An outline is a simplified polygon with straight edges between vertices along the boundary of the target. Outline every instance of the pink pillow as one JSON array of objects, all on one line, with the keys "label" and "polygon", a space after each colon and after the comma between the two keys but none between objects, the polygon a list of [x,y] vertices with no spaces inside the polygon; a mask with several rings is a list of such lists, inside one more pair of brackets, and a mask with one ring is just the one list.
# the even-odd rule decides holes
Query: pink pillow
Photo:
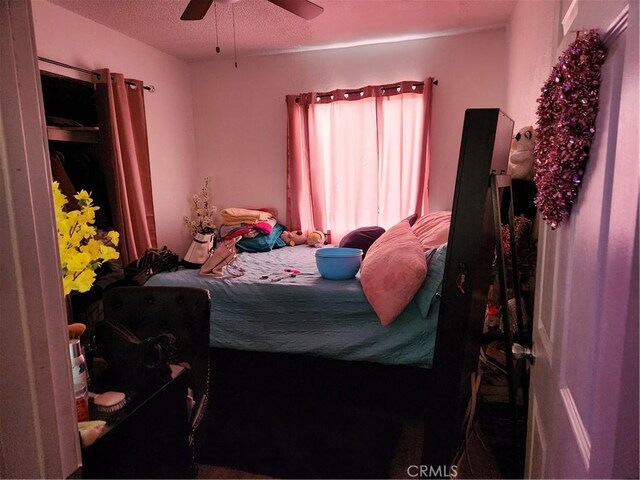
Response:
[{"label": "pink pillow", "polygon": [[388,230],[377,239],[369,249],[362,263],[360,275],[361,283],[366,297],[384,326],[391,324],[400,314],[412,299],[426,278],[427,265],[421,244],[413,232],[407,220],[403,220]]},{"label": "pink pillow", "polygon": [[418,219],[411,228],[421,244],[424,251],[440,246],[448,241],[449,232],[451,217],[451,211],[440,211],[427,214]]}]

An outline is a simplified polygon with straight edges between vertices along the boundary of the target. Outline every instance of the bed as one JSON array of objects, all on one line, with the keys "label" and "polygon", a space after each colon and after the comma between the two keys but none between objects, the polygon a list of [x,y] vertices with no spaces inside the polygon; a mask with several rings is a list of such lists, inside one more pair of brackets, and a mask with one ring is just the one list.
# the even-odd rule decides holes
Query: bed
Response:
[{"label": "bed", "polygon": [[[234,396],[227,414],[237,415],[233,421],[222,418],[211,434],[219,440],[214,449],[223,449],[231,444],[229,466],[252,471],[252,462],[272,439],[252,443],[246,456],[239,459],[232,439],[237,426],[253,411],[261,412],[247,428],[255,429],[265,416],[261,409],[277,389],[280,393],[271,410],[312,411],[320,398],[333,404],[357,404],[361,411],[390,412],[394,415],[418,417],[424,426],[421,464],[438,468],[450,466],[464,439],[465,414],[471,393],[471,375],[476,371],[488,289],[492,281],[491,266],[495,249],[491,196],[488,186],[491,173],[506,172],[513,122],[498,109],[470,109],[465,112],[449,235],[446,246],[440,247],[429,257],[428,276],[421,288],[422,295],[411,302],[395,323],[383,328],[363,296],[359,278],[340,282],[319,279],[310,247],[285,247],[266,254],[240,254],[239,261],[246,274],[237,279],[222,280],[200,277],[196,271],[186,270],[155,275],[147,285],[198,286],[210,290],[212,298],[210,341],[214,374],[212,384],[223,397],[225,391],[251,391],[245,396]],[[280,477],[337,476],[359,476],[345,465],[343,470],[311,472],[302,469],[262,471]],[[272,281],[287,268],[295,268],[306,274]],[[333,455],[323,463],[335,463],[337,449],[329,449]],[[270,428],[287,422],[287,416],[281,416]],[[300,300],[306,309],[293,313]],[[262,433],[253,432],[252,436],[260,440]],[[290,450],[282,454],[292,459]]]},{"label": "bed", "polygon": [[[157,274],[146,283],[150,286],[186,286],[204,288],[210,291],[212,300],[209,347],[253,351],[276,352],[311,355],[349,361],[366,361],[392,365],[411,365],[428,368],[432,365],[439,308],[438,299],[446,255],[446,245],[426,253],[428,264],[427,277],[416,296],[390,326],[382,326],[361,287],[359,275],[350,280],[326,280],[321,277],[315,265],[315,249],[304,244],[258,253],[243,252],[238,254],[237,263],[244,274],[235,278],[219,279],[200,275],[198,270],[185,269]],[[302,272],[298,274],[287,273],[287,269]]]}]

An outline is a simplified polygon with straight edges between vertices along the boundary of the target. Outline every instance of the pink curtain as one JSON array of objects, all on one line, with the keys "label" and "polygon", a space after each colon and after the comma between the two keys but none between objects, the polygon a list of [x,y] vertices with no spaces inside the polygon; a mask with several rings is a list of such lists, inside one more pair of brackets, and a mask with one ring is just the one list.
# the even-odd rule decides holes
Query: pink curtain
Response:
[{"label": "pink curtain", "polygon": [[428,212],[428,195],[432,78],[423,83],[410,82],[381,86],[369,86],[354,90],[343,90],[287,96],[288,118],[288,170],[287,215],[288,227],[294,229],[331,231],[334,244],[345,234],[360,226],[378,225],[388,228],[410,214]]},{"label": "pink curtain", "polygon": [[102,147],[104,152],[102,163],[108,181],[110,202],[113,215],[114,226],[120,233],[119,251],[124,265],[140,257],[146,249],[157,246],[146,123],[143,83],[138,80],[125,79],[122,74],[113,73],[106,69],[98,70],[99,75],[96,85],[96,98]]}]

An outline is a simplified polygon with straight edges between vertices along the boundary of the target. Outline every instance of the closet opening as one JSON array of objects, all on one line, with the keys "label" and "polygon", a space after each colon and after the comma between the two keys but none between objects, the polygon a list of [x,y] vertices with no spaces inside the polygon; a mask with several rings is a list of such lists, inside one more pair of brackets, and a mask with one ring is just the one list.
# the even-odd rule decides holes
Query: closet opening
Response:
[{"label": "closet opening", "polygon": [[[66,211],[78,209],[78,203],[74,197],[81,189],[89,192],[95,206],[100,207],[95,213],[95,227],[97,231],[95,238],[100,239],[110,230],[116,230],[113,219],[113,186],[109,184],[112,172],[107,171],[106,150],[98,125],[98,112],[96,104],[96,88],[94,83],[41,70],[41,82],[48,141],[49,157],[53,180],[58,182],[61,192],[66,196],[69,203],[65,207]],[[101,314],[101,303],[102,293],[107,286],[124,278],[121,260],[112,260],[101,265],[96,271],[96,279],[91,289],[86,293],[73,292],[67,296],[68,316],[69,323],[83,323],[88,327],[98,320]]]}]

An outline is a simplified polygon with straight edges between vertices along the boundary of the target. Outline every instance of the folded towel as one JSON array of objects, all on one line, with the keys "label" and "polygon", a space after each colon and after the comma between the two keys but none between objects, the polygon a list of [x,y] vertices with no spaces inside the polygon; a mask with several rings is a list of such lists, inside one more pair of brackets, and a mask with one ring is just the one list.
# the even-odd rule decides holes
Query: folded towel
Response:
[{"label": "folded towel", "polygon": [[256,224],[258,220],[254,218],[248,217],[227,217],[222,215],[224,225],[234,226],[243,225],[252,225]]},{"label": "folded towel", "polygon": [[259,210],[255,210],[240,208],[226,208],[221,211],[221,215],[232,217],[248,217],[252,218],[256,220],[266,220],[274,216],[270,213],[265,211]]},{"label": "folded towel", "polygon": [[239,208],[225,208],[220,213],[223,219],[223,223],[227,225],[254,224],[258,222],[267,220],[273,217],[271,213],[263,211]]}]

